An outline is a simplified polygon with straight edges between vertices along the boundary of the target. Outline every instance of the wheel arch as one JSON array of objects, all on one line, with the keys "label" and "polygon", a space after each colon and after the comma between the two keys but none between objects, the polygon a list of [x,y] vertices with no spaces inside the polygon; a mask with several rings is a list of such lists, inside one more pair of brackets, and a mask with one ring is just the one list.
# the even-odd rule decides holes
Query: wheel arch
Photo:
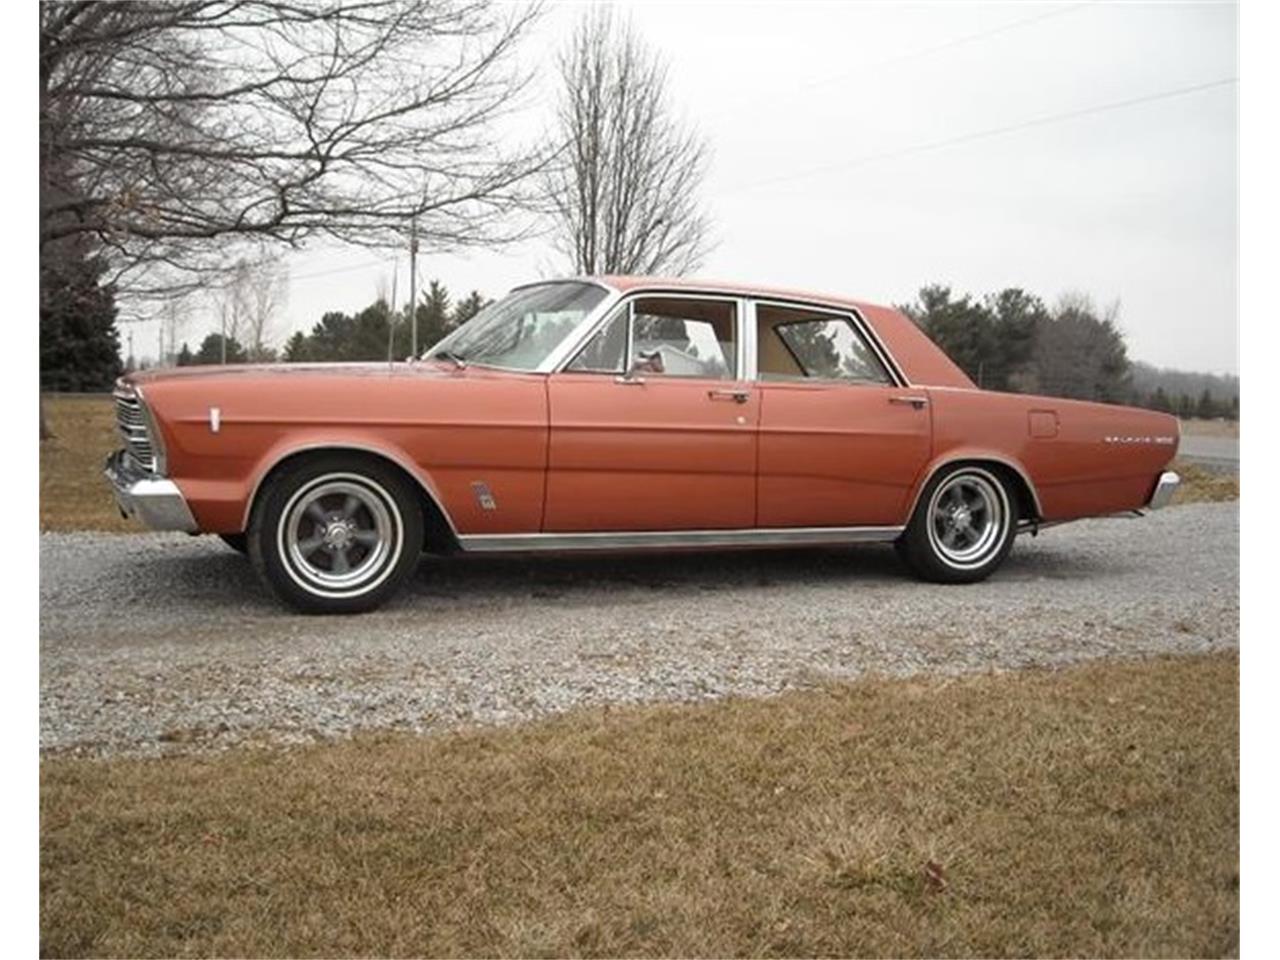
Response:
[{"label": "wheel arch", "polygon": [[247,530],[253,510],[271,480],[292,465],[310,458],[333,453],[347,453],[382,462],[409,480],[412,488],[417,492],[426,528],[427,545],[443,547],[450,551],[457,549],[458,543],[456,529],[433,485],[401,455],[376,446],[345,441],[311,443],[271,453],[257,471],[246,501],[241,523],[241,530]]},{"label": "wheel arch", "polygon": [[916,487],[903,523],[910,523],[925,491],[941,471],[960,465],[978,466],[991,470],[1007,482],[1018,506],[1019,520],[1039,521],[1044,515],[1038,493],[1028,473],[1022,465],[1010,457],[979,450],[954,452],[932,462],[926,469]]}]

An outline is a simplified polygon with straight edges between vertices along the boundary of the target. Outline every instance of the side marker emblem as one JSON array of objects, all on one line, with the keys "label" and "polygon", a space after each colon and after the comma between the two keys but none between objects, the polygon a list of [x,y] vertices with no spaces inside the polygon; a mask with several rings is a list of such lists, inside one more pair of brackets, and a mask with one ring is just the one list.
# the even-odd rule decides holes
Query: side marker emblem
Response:
[{"label": "side marker emblem", "polygon": [[487,511],[492,511],[497,509],[496,501],[490,489],[486,483],[482,481],[475,481],[471,485],[475,497],[477,502],[481,508]]},{"label": "side marker emblem", "polygon": [[219,433],[221,416],[219,407],[215,406],[211,406],[209,412],[209,421],[211,432],[215,434]]}]

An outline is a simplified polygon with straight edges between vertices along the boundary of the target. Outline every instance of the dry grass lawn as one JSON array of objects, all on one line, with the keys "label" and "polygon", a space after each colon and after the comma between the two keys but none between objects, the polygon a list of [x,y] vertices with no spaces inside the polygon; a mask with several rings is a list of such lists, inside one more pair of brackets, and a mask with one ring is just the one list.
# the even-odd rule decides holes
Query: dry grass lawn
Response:
[{"label": "dry grass lawn", "polygon": [[121,518],[102,473],[103,464],[109,454],[122,445],[115,427],[113,403],[109,394],[59,394],[43,396],[42,400],[54,437],[40,442],[40,529],[46,531],[95,530],[126,532],[143,532],[141,524]]},{"label": "dry grass lawn", "polygon": [[41,952],[47,956],[584,955],[957,955],[1220,956],[1238,952],[1238,661],[1226,654],[948,680],[869,681],[760,701],[586,711],[523,727],[420,738],[383,736],[306,749],[242,749],[221,755],[153,760],[44,760],[41,773]]},{"label": "dry grass lawn", "polygon": [[1170,468],[1179,473],[1182,483],[1174,494],[1173,505],[1196,502],[1217,502],[1238,500],[1240,493],[1240,479],[1238,473],[1219,473],[1196,464],[1176,459]]},{"label": "dry grass lawn", "polygon": [[[40,443],[40,526],[46,531],[92,530],[122,532],[145,532],[141,524],[121,518],[101,474],[103,460],[121,445],[116,432],[111,398],[106,395],[63,395],[47,395],[44,400],[55,438]],[[1216,474],[1203,468],[1181,462],[1173,464],[1185,480],[1175,499],[1175,503],[1237,499],[1239,494],[1238,476]],[[1215,421],[1188,421],[1183,425],[1206,424],[1214,428],[1222,426]]]}]

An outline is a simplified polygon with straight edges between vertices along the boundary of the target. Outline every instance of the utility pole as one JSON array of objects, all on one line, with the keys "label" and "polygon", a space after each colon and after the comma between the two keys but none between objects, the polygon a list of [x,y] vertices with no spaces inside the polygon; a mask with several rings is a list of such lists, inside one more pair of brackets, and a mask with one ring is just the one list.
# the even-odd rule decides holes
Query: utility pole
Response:
[{"label": "utility pole", "polygon": [[220,317],[220,343],[221,355],[220,364],[226,365],[226,325],[227,305],[225,301],[221,304]]},{"label": "utility pole", "polygon": [[388,338],[387,359],[389,364],[394,362],[394,348],[396,319],[398,264],[393,261],[393,271]]},{"label": "utility pole", "polygon": [[410,296],[409,301],[411,317],[411,357],[416,359],[418,355],[418,326],[416,306],[416,257],[418,246],[416,225],[418,220],[415,214],[411,222],[410,255]]},{"label": "utility pole", "polygon": [[164,366],[164,329],[163,318],[158,323],[158,353],[157,366]]}]

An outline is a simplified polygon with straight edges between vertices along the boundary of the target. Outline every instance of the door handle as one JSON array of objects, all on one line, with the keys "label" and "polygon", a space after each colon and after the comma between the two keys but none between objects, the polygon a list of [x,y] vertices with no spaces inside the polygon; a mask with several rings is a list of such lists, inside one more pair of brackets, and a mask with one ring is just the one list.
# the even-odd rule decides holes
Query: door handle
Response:
[{"label": "door handle", "polygon": [[918,410],[924,408],[929,403],[926,397],[910,395],[912,396],[893,396],[889,397],[889,402],[894,404],[905,405],[909,405]]},{"label": "door handle", "polygon": [[712,389],[707,392],[708,398],[713,400],[732,401],[741,404],[747,403],[750,397],[749,391],[745,390],[717,389]]},{"label": "door handle", "polygon": [[628,376],[619,375],[614,378],[614,382],[619,385],[638,386],[643,386],[645,382],[644,377]]}]

